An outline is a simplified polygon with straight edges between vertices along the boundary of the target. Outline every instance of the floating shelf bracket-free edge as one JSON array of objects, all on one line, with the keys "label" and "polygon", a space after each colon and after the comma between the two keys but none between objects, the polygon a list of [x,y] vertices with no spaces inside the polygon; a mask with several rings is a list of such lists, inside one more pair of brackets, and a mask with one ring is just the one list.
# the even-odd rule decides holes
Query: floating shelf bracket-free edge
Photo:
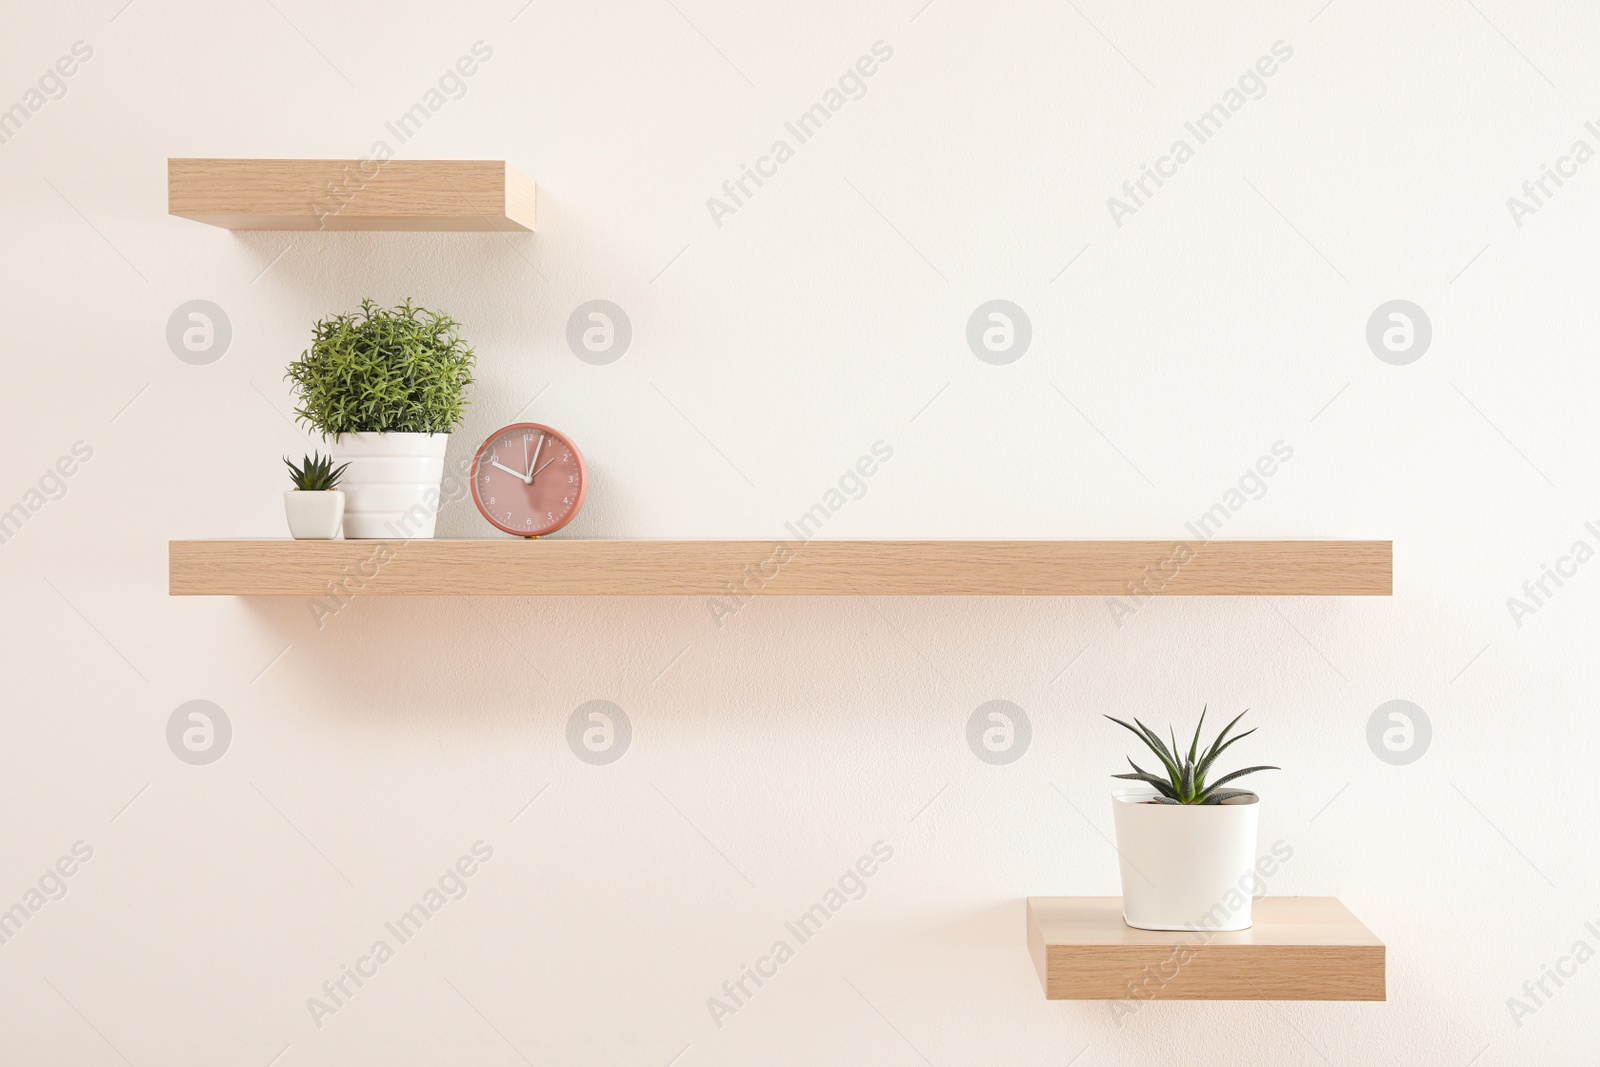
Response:
[{"label": "floating shelf bracket-free edge", "polygon": [[[1387,596],[1392,594],[1392,543],[1387,541],[1211,541],[1202,545],[1175,541],[729,541],[545,539],[418,539],[406,540],[202,540],[169,542],[169,590],[172,595],[322,596],[330,584],[363,595],[395,596],[510,595],[726,596],[730,582],[743,593],[795,596],[1126,596],[1132,588],[1140,595],[1247,596]],[[1186,562],[1160,567],[1187,543]]]},{"label": "floating shelf bracket-free edge", "polygon": [[173,158],[168,160],[169,214],[232,230],[533,231],[535,183],[504,160],[340,160]]},{"label": "floating shelf bracket-free edge", "polygon": [[1242,931],[1153,931],[1130,928],[1123,920],[1121,897],[1048,897],[1027,900],[1028,946],[1048,1000],[1294,1000],[1379,1001],[1386,1000],[1386,948],[1336,897],[1268,897],[1252,902],[1254,926]]}]

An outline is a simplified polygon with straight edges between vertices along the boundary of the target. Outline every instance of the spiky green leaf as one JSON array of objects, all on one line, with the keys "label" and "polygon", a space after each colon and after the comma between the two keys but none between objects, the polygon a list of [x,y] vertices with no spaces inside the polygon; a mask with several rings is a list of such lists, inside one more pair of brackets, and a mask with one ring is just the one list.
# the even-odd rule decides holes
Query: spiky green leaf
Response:
[{"label": "spiky green leaf", "polygon": [[1197,724],[1196,730],[1193,737],[1187,759],[1192,764],[1196,762],[1197,748],[1203,727],[1204,719],[1209,706],[1203,706],[1202,713]]},{"label": "spiky green leaf", "polygon": [[1213,754],[1220,745],[1226,740],[1235,724],[1249,711],[1246,709],[1227,723],[1214,739],[1207,755]]},{"label": "spiky green leaf", "polygon": [[1231,738],[1217,749],[1216,753],[1203,761],[1197,770],[1197,778],[1202,784],[1210,768],[1217,758],[1222,754],[1232,745],[1256,732],[1257,728],[1253,728]]},{"label": "spiky green leaf", "polygon": [[1176,754],[1168,749],[1165,742],[1151,729],[1136,717],[1134,722],[1143,731],[1147,741],[1162,762],[1171,779],[1174,789],[1179,789],[1181,782],[1181,772],[1177,762]]},{"label": "spiky green leaf", "polygon": [[1152,730],[1135,716],[1134,722],[1143,732],[1154,749],[1162,757],[1164,762],[1176,767],[1177,756],[1167,748],[1166,743]]},{"label": "spiky green leaf", "polygon": [[1162,795],[1177,798],[1177,794],[1170,784],[1159,777],[1146,771],[1133,762],[1130,757],[1128,761],[1133,768],[1135,773],[1131,774],[1116,774],[1111,777],[1121,779],[1142,781],[1157,789]]},{"label": "spiky green leaf", "polygon": [[1173,789],[1176,790],[1178,781],[1177,769],[1170,756],[1165,753],[1158,737],[1156,737],[1141,723],[1139,728],[1107,714],[1105,717],[1123,727],[1138,737],[1161,761],[1169,776]]},{"label": "spiky green leaf", "polygon": [[1228,782],[1258,771],[1282,769],[1275,766],[1254,766],[1229,773],[1219,778],[1209,787],[1213,790]]},{"label": "spiky green leaf", "polygon": [[1199,803],[1209,805],[1216,805],[1237,797],[1254,795],[1250,790],[1224,790],[1209,795]]}]

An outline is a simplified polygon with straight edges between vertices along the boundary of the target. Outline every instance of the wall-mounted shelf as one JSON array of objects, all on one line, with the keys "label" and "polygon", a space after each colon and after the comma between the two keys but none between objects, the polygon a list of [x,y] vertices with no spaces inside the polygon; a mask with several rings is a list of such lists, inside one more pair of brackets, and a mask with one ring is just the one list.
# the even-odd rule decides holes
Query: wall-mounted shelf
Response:
[{"label": "wall-mounted shelf", "polygon": [[241,230],[528,231],[534,228],[535,183],[504,161],[436,160],[399,160],[168,159],[169,213],[223,228]]},{"label": "wall-mounted shelf", "polygon": [[1189,545],[1187,562],[1171,564],[1178,541],[710,541],[549,539],[527,541],[506,539],[378,541],[210,540],[169,542],[169,590],[172,595],[322,596],[330,585],[364,595],[620,595],[725,596],[737,588],[743,595],[1004,596],[1121,596],[1149,580],[1149,592],[1167,595],[1391,595],[1393,543],[1386,541],[1219,541]]},{"label": "wall-mounted shelf", "polygon": [[1048,1000],[1329,1000],[1380,1001],[1386,999],[1385,947],[1337,898],[1269,897],[1253,902],[1254,925],[1248,930],[1223,933],[1160,932],[1132,929],[1123,922],[1120,897],[1061,897],[1028,899],[1028,945]]}]

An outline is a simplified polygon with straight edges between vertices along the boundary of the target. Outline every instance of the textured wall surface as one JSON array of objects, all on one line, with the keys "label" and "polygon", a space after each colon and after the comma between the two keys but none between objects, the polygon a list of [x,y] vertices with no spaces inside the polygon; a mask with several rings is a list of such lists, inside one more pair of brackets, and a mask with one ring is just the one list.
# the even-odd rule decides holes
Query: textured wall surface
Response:
[{"label": "textured wall surface", "polygon": [[[1572,3],[1227,0],[1218,4],[657,0],[401,5],[103,0],[10,8],[0,40],[0,284],[7,320],[0,471],[3,700],[0,1057],[7,1064],[733,1064],[1574,1063],[1591,1054],[1600,981],[1593,703],[1600,516],[1593,435],[1600,118],[1593,9]],[[1173,537],[1221,503],[1221,537],[1392,537],[1396,596],[1386,599],[961,600],[759,599],[722,618],[703,600],[358,599],[320,624],[307,602],[167,597],[169,538],[284,535],[282,454],[307,450],[282,375],[317,319],[367,297],[450,309],[479,353],[479,379],[452,460],[520,414],[569,432],[592,466],[588,506],[562,537],[777,537],[814,503],[836,501],[821,537]],[[1293,848],[1267,892],[1340,896],[1389,946],[1390,1001],[1380,1004],[1046,1004],[1023,943],[1027,895],[1117,893],[1109,794],[1128,744],[1102,712],[1189,724],[1204,703],[1261,727],[1238,751],[1285,769],[1262,777],[1262,841]],[[506,158],[539,184],[536,235],[233,233],[165,215],[167,156],[365,157],[381,142],[398,158]],[[567,324],[592,299],[622,308],[633,339],[613,363],[578,359]],[[612,701],[632,725],[621,759],[585,762],[567,740],[576,708]],[[213,702],[232,729],[207,765],[178,759],[167,724],[191,700]],[[999,764],[968,747],[968,718],[989,700],[1014,701],[1032,729]],[[193,299],[221,308],[232,337],[197,363],[168,346],[168,318]],[[876,846],[883,860],[804,944],[785,930]],[[999,354],[969,343],[969,319],[992,299],[1030,327]],[[1368,743],[1375,711],[1408,700],[1411,747]],[[782,941],[792,950],[751,996],[723,991]],[[442,535],[491,536],[468,500],[440,514]],[[840,478],[879,441],[893,456],[860,484]],[[403,940],[387,927],[419,902],[429,917]],[[1279,444],[1293,454],[1266,479],[1249,472]],[[822,105],[804,140],[786,125]]]}]

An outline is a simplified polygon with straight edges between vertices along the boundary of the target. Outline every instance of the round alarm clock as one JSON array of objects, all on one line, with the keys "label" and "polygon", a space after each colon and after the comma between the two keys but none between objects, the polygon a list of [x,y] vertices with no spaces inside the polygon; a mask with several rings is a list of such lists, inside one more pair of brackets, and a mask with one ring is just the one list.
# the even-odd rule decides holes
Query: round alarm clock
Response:
[{"label": "round alarm clock", "polygon": [[537,537],[559,530],[576,516],[584,501],[588,484],[584,458],[570,439],[550,427],[534,423],[515,423],[498,430],[477,450],[472,473],[472,496],[479,510],[492,525],[508,533],[525,537]]}]

